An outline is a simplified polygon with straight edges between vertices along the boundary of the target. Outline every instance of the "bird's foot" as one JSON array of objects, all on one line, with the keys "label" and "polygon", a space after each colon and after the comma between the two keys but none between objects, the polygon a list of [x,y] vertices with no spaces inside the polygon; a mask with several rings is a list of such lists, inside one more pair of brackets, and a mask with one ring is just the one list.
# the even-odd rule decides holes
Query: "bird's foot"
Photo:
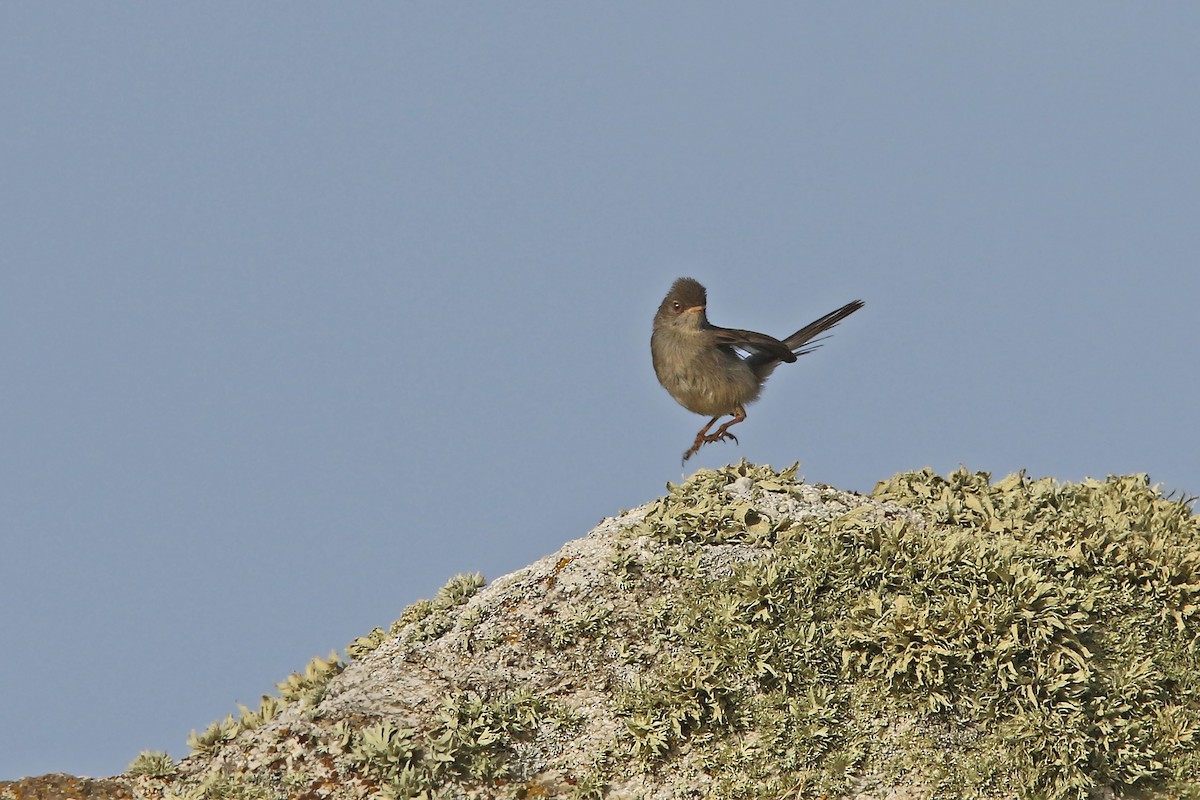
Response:
[{"label": "bird's foot", "polygon": [[724,430],[719,430],[712,434],[707,434],[702,433],[697,436],[691,448],[684,453],[681,463],[684,463],[701,448],[704,444],[711,443],[716,443],[725,440],[733,440],[735,444],[739,443],[736,436]]},{"label": "bird's foot", "polygon": [[718,431],[703,438],[705,443],[716,443],[727,439],[735,442],[735,444],[740,444],[736,436],[724,430],[718,430]]}]

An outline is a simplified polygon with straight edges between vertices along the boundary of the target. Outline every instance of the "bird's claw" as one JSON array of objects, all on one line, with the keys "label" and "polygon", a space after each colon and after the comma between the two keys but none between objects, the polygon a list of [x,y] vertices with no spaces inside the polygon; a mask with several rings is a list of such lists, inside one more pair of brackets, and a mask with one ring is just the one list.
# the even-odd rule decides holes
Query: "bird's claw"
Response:
[{"label": "bird's claw", "polygon": [[727,439],[732,440],[737,444],[740,444],[736,436],[726,431],[718,431],[717,433],[706,436],[704,441],[707,443],[716,443]]},{"label": "bird's claw", "polygon": [[705,444],[710,443],[717,443],[728,439],[734,441],[735,444],[740,444],[736,436],[726,431],[718,431],[712,434],[698,436],[692,447],[684,453],[680,464],[685,463],[693,455]]}]

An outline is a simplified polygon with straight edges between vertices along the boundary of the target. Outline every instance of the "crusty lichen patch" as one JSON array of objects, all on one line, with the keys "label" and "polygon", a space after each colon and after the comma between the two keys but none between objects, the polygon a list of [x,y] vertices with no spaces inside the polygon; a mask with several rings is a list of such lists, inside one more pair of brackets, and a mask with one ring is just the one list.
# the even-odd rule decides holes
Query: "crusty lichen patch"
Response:
[{"label": "crusty lichen patch", "polygon": [[[927,471],[901,475],[876,487],[874,498],[914,509],[924,521],[866,504],[833,518],[797,519],[763,513],[813,489],[745,465],[678,486],[649,513],[640,529],[663,542],[744,543],[770,550],[768,556],[747,559],[719,581],[698,572],[657,621],[650,639],[674,657],[656,665],[624,694],[628,728],[637,761],[646,765],[701,742],[722,796],[750,797],[798,791],[843,795],[871,785],[922,784],[931,796],[1085,797],[1096,790],[1196,792],[1198,711],[1195,610],[1200,584],[1197,521],[1188,504],[1163,498],[1142,475],[1069,485],[1015,475],[992,485],[987,474],[960,471],[944,479]],[[767,503],[728,498],[722,490],[739,476],[752,478],[757,491],[779,496]]]},{"label": "crusty lichen patch", "polygon": [[1067,484],[1015,475],[993,483],[987,473],[906,473],[879,484],[870,498],[803,483],[789,471],[744,464],[699,472],[659,500],[610,520],[551,556],[486,586],[475,574],[455,578],[432,600],[413,604],[389,630],[375,630],[280,684],[280,694],[193,737],[194,755],[177,764],[155,753],[138,758],[126,779],[145,797],[282,798],[448,797],[777,798],[1083,798],[1102,795],[1200,798],[1197,608],[1200,595],[1200,528],[1189,503],[1163,496],[1143,475]]},{"label": "crusty lichen patch", "polygon": [[8,782],[0,782],[0,800],[133,800],[136,796],[131,790],[126,780],[122,778],[104,779],[93,779],[55,773]]}]

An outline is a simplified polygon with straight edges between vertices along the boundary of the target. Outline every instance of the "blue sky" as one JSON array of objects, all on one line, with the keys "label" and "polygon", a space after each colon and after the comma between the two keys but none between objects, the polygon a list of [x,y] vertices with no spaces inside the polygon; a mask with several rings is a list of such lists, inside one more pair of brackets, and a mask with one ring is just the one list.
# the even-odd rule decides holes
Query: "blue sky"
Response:
[{"label": "blue sky", "polygon": [[651,499],[683,475],[678,458],[705,420],[678,407],[653,379],[648,344],[651,317],[673,279],[688,274],[707,284],[712,322],[783,335],[856,297],[867,302],[818,352],[779,369],[732,443],[705,447],[687,470],[745,459],[782,467],[798,460],[807,479],[860,491],[905,468],[1027,470],[1068,480],[1145,471],[1168,489],[1200,494],[1196,422],[1200,224],[1200,6],[1184,4],[409,4],[8,4],[0,12],[4,265],[0,272],[0,638],[0,780],[52,771],[113,775],[145,748],[185,755],[187,734],[260,697],[311,658],[342,647],[462,571],[497,577],[552,552],[608,515]]}]

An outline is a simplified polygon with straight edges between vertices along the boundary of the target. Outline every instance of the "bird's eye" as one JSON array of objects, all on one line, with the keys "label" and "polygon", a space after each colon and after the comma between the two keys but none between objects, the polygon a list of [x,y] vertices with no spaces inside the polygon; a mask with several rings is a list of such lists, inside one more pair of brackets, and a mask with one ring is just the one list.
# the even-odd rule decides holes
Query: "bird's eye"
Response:
[{"label": "bird's eye", "polygon": [[677,312],[682,309],[682,304],[677,300],[672,302],[672,306],[673,310]]}]

